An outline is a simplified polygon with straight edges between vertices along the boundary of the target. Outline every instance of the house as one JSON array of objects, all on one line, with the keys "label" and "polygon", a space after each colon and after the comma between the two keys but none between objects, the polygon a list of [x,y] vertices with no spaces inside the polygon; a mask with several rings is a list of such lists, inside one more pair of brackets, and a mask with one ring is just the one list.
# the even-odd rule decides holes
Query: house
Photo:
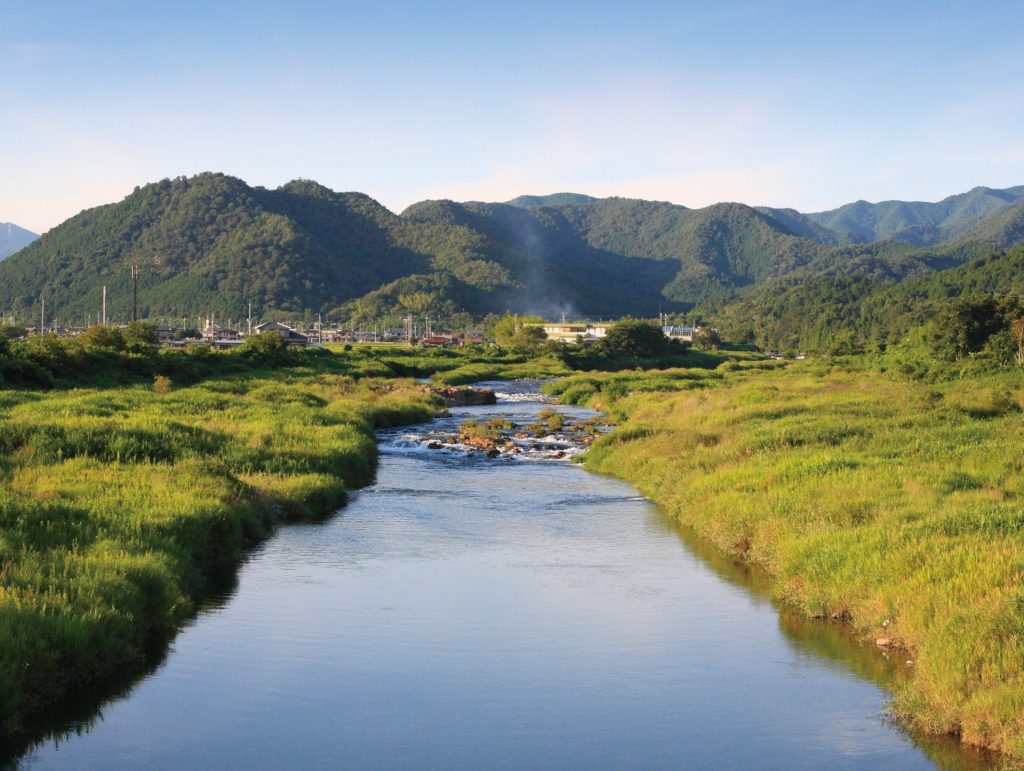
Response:
[{"label": "house", "polygon": [[163,325],[157,325],[154,330],[158,341],[164,343],[171,341],[179,330],[173,326]]},{"label": "house", "polygon": [[665,336],[671,340],[676,340],[686,342],[692,342],[694,335],[698,328],[693,326],[675,326],[667,325],[662,327],[662,331]]},{"label": "house", "polygon": [[436,336],[425,337],[420,340],[420,344],[425,347],[446,347],[452,343],[451,339],[449,337],[434,335]]},{"label": "house", "polygon": [[559,322],[557,323],[544,323],[542,327],[549,340],[572,343],[577,342],[579,339],[588,337],[588,324],[584,323],[575,323]]},{"label": "house", "polygon": [[613,327],[615,323],[594,323],[580,322],[576,323],[559,322],[555,323],[543,323],[543,328],[549,340],[567,343],[574,343],[579,342],[588,343],[596,341],[605,337],[609,329]]},{"label": "house", "polygon": [[322,329],[321,332],[323,341],[327,343],[349,342],[352,338],[352,332],[347,330],[339,329]]},{"label": "house", "polygon": [[308,336],[280,322],[272,321],[258,325],[253,329],[254,334],[275,333],[280,334],[288,344],[298,346],[305,346],[309,344],[309,340]]},{"label": "house", "polygon": [[234,328],[221,326],[214,323],[211,319],[207,318],[205,322],[202,334],[203,339],[210,342],[225,341],[241,341],[241,336],[240,331]]}]

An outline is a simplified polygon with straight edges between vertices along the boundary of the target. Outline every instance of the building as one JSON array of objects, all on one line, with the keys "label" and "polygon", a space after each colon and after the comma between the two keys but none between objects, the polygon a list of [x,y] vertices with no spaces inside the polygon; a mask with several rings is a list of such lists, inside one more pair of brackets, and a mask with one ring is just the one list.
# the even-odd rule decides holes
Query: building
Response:
[{"label": "building", "polygon": [[304,346],[309,345],[309,337],[306,335],[280,322],[273,321],[271,322],[266,322],[257,326],[253,330],[254,334],[275,333],[280,334],[289,345]]},{"label": "building", "polygon": [[614,325],[614,323],[598,323],[580,322],[576,323],[562,322],[543,323],[543,328],[549,340],[567,343],[575,343],[580,342],[587,343],[602,339]]},{"label": "building", "polygon": [[207,318],[205,322],[202,334],[203,339],[210,342],[227,341],[241,341],[241,335],[238,329],[226,327],[213,323],[212,319]]},{"label": "building", "polygon": [[661,328],[664,335],[671,340],[676,340],[686,342],[692,342],[694,335],[698,328],[693,326],[676,326],[666,325]]},{"label": "building", "polygon": [[544,323],[542,327],[548,339],[560,342],[574,343],[588,336],[588,329],[589,325],[586,323],[576,323],[558,322],[556,323]]},{"label": "building", "polygon": [[427,347],[447,347],[453,344],[453,340],[450,336],[432,335],[434,336],[425,337],[420,340],[420,345]]}]

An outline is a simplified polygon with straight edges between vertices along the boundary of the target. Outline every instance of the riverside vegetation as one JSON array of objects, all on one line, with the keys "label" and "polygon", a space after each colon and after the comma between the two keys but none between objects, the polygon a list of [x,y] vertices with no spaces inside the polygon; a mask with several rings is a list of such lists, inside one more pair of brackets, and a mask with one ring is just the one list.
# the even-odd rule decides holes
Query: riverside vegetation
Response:
[{"label": "riverside vegetation", "polygon": [[[0,737],[11,750],[27,739],[43,714],[87,691],[102,692],[106,684],[140,672],[192,613],[219,571],[234,569],[246,547],[266,537],[280,521],[324,516],[344,503],[347,489],[369,483],[375,468],[374,428],[429,419],[440,407],[440,397],[407,379],[359,376],[382,368],[374,359],[359,355],[340,357],[318,352],[291,352],[270,340],[231,354],[91,347],[45,340],[55,361],[106,362],[105,373],[66,369],[63,377],[124,378],[128,383],[114,387],[0,391],[0,696]],[[182,388],[164,374],[147,381],[134,374],[154,365],[205,378]],[[32,369],[8,356],[0,356],[1,371],[54,375],[37,357]]]},{"label": "riverside vegetation", "polygon": [[[265,539],[280,521],[322,517],[344,504],[347,490],[372,480],[376,456],[373,432],[376,428],[426,420],[444,406],[437,389],[409,379],[433,375],[438,386],[492,377],[554,376],[571,372],[572,356],[480,347],[461,350],[419,350],[402,346],[344,346],[335,351],[290,349],[278,335],[255,336],[235,351],[219,352],[202,345],[173,349],[156,347],[153,327],[136,323],[123,330],[97,326],[71,340],[45,334],[21,340],[0,334],[0,746],[10,753],[67,716],[53,713],[88,693],[80,712],[95,710],[95,698],[157,660],[178,627],[192,614],[217,577],[234,570],[246,547]],[[620,366],[623,361],[611,350],[586,356],[592,366]],[[670,347],[667,351],[696,363],[719,359]]]},{"label": "riverside vegetation", "polygon": [[[69,342],[43,336],[0,348],[0,372],[7,384],[37,387],[0,390],[0,518],[0,717],[5,738],[18,742],[45,708],[127,671],[138,673],[194,609],[219,567],[233,569],[246,546],[264,537],[282,520],[323,515],[343,503],[346,490],[373,477],[373,427],[423,420],[441,406],[436,393],[404,378],[430,376],[439,384],[521,376],[563,377],[545,388],[567,402],[595,405],[622,425],[596,441],[584,460],[589,468],[625,477],[721,552],[763,568],[773,595],[808,617],[842,620],[907,669],[909,676],[895,695],[894,710],[926,731],[958,733],[966,742],[1024,757],[1024,560],[1020,429],[1024,374],[991,344],[1004,330],[965,326],[973,333],[962,342],[931,335],[932,349],[894,345],[882,354],[787,362],[747,353],[700,352],[669,348],[635,359],[613,345],[584,350],[547,345],[534,352],[487,349],[419,351],[394,345],[294,352],[273,336],[254,339],[236,352],[156,349],[143,328],[97,332]],[[977,303],[965,301],[950,310],[965,316]]]},{"label": "riverside vegetation", "polygon": [[597,441],[583,459],[589,469],[626,478],[696,534],[737,559],[764,568],[772,595],[810,617],[841,620],[910,672],[894,695],[893,711],[926,732],[957,734],[968,744],[994,749],[1018,759],[1024,755],[1024,447],[1021,443],[1024,375],[1019,367],[997,369],[980,362],[942,362],[921,349],[892,348],[883,355],[798,362],[726,362],[712,372],[684,370],[576,375],[547,386],[551,394],[609,411],[622,425]]}]

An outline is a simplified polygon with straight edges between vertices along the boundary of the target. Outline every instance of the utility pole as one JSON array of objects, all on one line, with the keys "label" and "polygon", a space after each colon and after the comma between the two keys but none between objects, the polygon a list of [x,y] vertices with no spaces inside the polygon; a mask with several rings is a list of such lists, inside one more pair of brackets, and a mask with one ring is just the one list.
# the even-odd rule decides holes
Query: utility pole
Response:
[{"label": "utility pole", "polygon": [[107,322],[106,306],[107,292],[107,288],[104,284],[102,292],[102,312],[101,319],[100,323],[104,326],[106,326]]},{"label": "utility pole", "polygon": [[39,334],[42,335],[44,330],[45,324],[45,298],[41,296],[41,312],[40,321]]},{"label": "utility pole", "polygon": [[133,280],[133,299],[132,322],[136,322],[138,317],[137,312],[137,299],[138,279],[140,271],[139,266],[133,264],[131,268],[131,276]]},{"label": "utility pole", "polygon": [[250,300],[248,303],[248,327],[247,334],[251,336],[252,332],[252,303]]}]

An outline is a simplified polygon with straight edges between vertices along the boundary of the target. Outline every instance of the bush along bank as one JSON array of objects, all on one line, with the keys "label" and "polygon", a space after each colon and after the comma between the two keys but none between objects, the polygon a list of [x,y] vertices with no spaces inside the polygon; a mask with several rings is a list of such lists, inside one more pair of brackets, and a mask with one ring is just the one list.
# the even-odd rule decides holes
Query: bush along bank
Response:
[{"label": "bush along bank", "polygon": [[765,569],[774,596],[809,617],[841,619],[908,669],[894,694],[893,711],[924,732],[957,734],[966,744],[997,750],[1014,759],[1024,757],[1024,454],[1024,377],[1017,371],[914,383],[861,365],[861,372],[816,361],[771,368],[775,363],[729,363],[697,378],[683,373],[640,373],[568,378],[551,389],[574,401],[587,400],[612,412],[622,425],[596,442],[583,460],[589,469],[626,478],[686,526],[724,552]]},{"label": "bush along bank", "polygon": [[376,464],[374,428],[428,420],[442,407],[440,398],[409,381],[352,378],[306,370],[282,370],[221,378],[180,390],[166,377],[147,385],[100,390],[0,391],[0,710],[0,735],[5,753],[14,752],[49,722],[57,705],[103,691],[104,684],[143,671],[154,649],[162,651],[182,622],[190,617],[216,574],[235,568],[245,548],[267,537],[278,523],[290,519],[323,517],[345,503],[346,489],[370,483]]}]

